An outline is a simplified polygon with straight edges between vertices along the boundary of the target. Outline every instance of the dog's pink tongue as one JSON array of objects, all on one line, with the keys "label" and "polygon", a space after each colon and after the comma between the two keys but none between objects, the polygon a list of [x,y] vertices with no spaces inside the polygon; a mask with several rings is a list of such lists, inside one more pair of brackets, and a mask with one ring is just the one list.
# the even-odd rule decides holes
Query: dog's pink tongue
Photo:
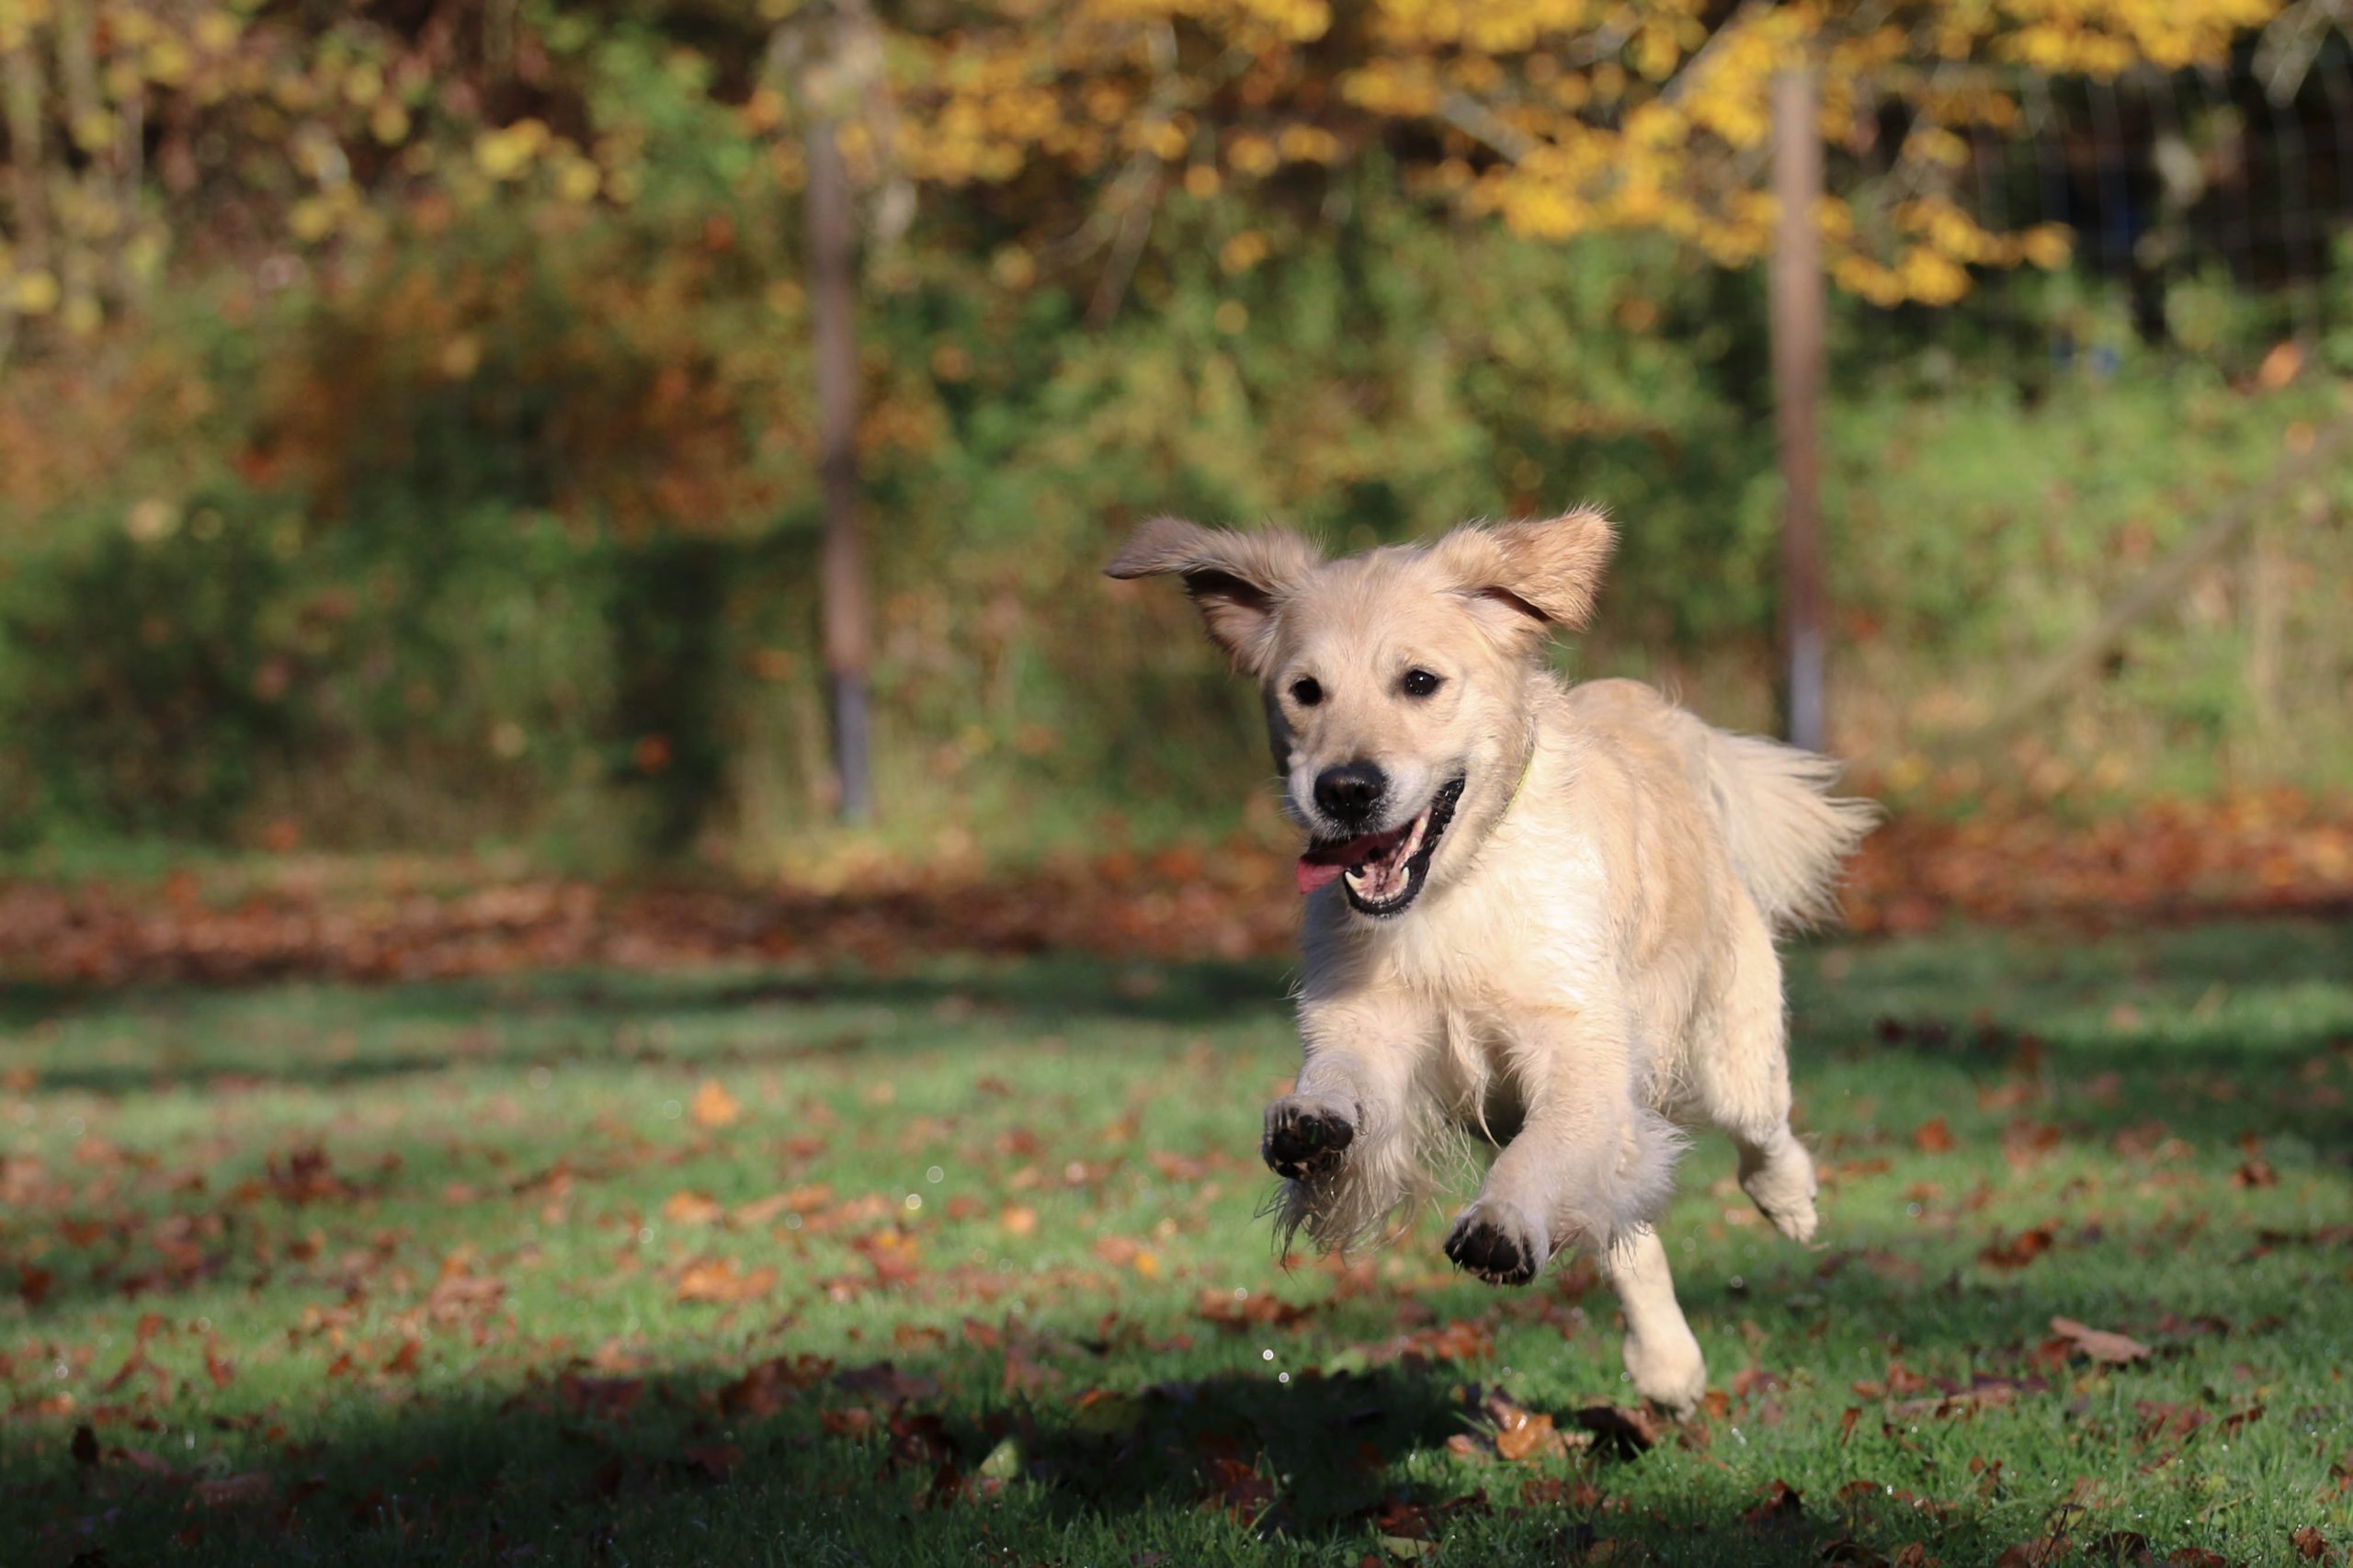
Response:
[{"label": "dog's pink tongue", "polygon": [[1337,879],[1343,874],[1344,867],[1340,864],[1320,862],[1302,855],[1296,865],[1296,880],[1298,891],[1302,895],[1311,894],[1320,888]]}]

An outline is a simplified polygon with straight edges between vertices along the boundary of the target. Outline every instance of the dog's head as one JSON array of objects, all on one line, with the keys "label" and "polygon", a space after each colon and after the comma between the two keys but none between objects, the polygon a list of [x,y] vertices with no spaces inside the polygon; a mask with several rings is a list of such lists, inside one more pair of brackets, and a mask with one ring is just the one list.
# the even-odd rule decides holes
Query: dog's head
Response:
[{"label": "dog's head", "polygon": [[1581,509],[1547,521],[1465,526],[1426,546],[1389,547],[1331,562],[1293,532],[1214,529],[1164,517],[1142,525],[1106,572],[1115,578],[1178,574],[1217,642],[1260,685],[1288,810],[1311,835],[1297,875],[1302,893],[1338,880],[1353,911],[1374,919],[1403,914],[1428,886],[1444,883],[1513,797],[1531,744],[1529,684],[1543,667],[1542,647],[1553,629],[1583,626],[1612,541],[1609,523],[1598,510]]}]

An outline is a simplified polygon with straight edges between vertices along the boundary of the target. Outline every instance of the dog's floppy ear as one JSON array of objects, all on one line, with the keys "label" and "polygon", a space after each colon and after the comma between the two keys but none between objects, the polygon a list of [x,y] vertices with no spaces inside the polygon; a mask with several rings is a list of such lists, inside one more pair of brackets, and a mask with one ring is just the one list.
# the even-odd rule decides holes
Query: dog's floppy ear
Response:
[{"label": "dog's floppy ear", "polygon": [[1444,536],[1433,549],[1437,557],[1482,611],[1482,618],[1508,634],[1549,632],[1552,628],[1580,629],[1589,620],[1600,576],[1613,547],[1613,526],[1598,507],[1579,507],[1552,519],[1466,525]]},{"label": "dog's floppy ear", "polygon": [[1288,530],[1269,529],[1246,532],[1204,527],[1165,515],[1142,524],[1104,572],[1118,580],[1172,574],[1180,575],[1211,635],[1245,673],[1261,673],[1274,615],[1281,600],[1297,588],[1321,560],[1308,540]]}]

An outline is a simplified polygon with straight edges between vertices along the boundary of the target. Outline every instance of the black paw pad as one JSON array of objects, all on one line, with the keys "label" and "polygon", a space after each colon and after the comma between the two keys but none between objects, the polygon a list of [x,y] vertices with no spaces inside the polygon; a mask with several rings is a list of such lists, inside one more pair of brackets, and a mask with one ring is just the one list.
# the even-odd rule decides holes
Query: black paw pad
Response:
[{"label": "black paw pad", "polygon": [[1447,1255],[1459,1267],[1488,1282],[1502,1285],[1524,1285],[1535,1277],[1539,1262],[1532,1250],[1494,1222],[1484,1218],[1474,1218],[1459,1224],[1444,1244]]},{"label": "black paw pad", "polygon": [[1279,1175],[1297,1180],[1336,1167],[1354,1137],[1354,1125],[1340,1113],[1282,1105],[1270,1116],[1261,1149],[1267,1164]]}]

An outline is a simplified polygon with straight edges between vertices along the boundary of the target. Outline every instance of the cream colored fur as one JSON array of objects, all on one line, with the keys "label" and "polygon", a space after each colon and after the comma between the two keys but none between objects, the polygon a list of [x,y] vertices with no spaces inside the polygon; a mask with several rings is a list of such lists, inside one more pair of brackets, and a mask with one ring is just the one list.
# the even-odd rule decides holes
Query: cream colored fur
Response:
[{"label": "cream colored fur", "polygon": [[[1162,518],[1139,528],[1111,575],[1179,574],[1216,638],[1262,687],[1289,809],[1312,833],[1332,835],[1314,801],[1317,776],[1340,764],[1373,763],[1389,780],[1380,830],[1412,823],[1452,778],[1464,787],[1413,902],[1385,917],[1359,914],[1336,881],[1309,895],[1299,1015],[1305,1059],[1293,1093],[1267,1108],[1268,1163],[1299,1170],[1278,1201],[1281,1224],[1331,1248],[1370,1240],[1436,1193],[1467,1132],[1501,1142],[1476,1199],[1457,1215],[1447,1252],[1482,1278],[1516,1283],[1574,1244],[1596,1247],[1626,1310],[1626,1366],[1643,1395],[1682,1411],[1705,1390],[1700,1352],[1675,1301],[1665,1253],[1651,1227],[1667,1202],[1686,1126],[1713,1125],[1733,1136],[1745,1190],[1784,1234],[1804,1242],[1815,1228],[1812,1161],[1791,1133],[1777,933],[1829,910],[1839,866],[1870,825],[1869,806],[1828,795],[1836,764],[1773,743],[1716,731],[1644,686],[1619,680],[1564,686],[1543,655],[1552,631],[1584,623],[1611,544],[1608,520],[1589,509],[1544,522],[1465,527],[1434,542],[1327,562],[1295,534],[1229,532]],[[1402,684],[1408,670],[1438,676],[1436,692],[1415,697]]]}]

